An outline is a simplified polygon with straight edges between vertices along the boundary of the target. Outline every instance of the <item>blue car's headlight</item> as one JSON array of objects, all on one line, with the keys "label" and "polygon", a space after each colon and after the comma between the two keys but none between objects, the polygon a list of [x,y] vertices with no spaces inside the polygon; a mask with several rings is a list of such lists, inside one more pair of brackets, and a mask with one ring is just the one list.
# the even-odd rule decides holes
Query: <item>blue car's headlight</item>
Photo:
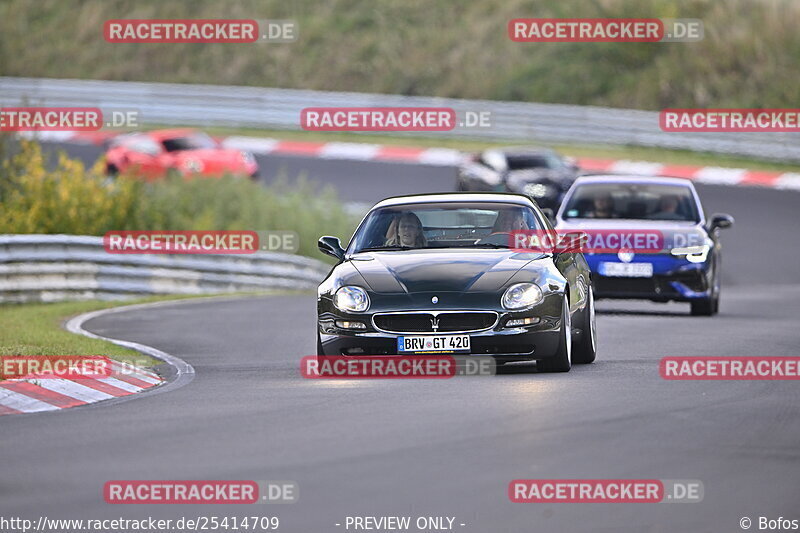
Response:
[{"label": "blue car's headlight", "polygon": [[356,286],[343,286],[336,291],[333,300],[335,307],[346,312],[362,312],[367,310],[369,306],[369,298],[365,290]]},{"label": "blue car's headlight", "polygon": [[703,245],[674,248],[670,249],[673,256],[685,257],[688,261],[694,263],[702,263],[706,261],[711,248],[710,244],[703,244]]},{"label": "blue car's headlight", "polygon": [[510,310],[518,310],[527,308],[537,304],[543,300],[543,293],[538,285],[531,283],[519,283],[513,285],[506,290],[502,297],[501,302],[503,307]]}]

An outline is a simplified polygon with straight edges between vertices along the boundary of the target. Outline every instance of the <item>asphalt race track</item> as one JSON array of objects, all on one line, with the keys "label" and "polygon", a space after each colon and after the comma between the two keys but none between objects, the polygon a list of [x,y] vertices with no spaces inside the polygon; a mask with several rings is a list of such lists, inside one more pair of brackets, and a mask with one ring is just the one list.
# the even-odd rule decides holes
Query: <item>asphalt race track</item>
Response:
[{"label": "asphalt race track", "polygon": [[[310,294],[181,303],[102,317],[85,324],[94,333],[152,345],[191,363],[198,374],[192,383],[175,391],[113,405],[1,418],[0,516],[80,518],[278,515],[282,532],[343,532],[346,515],[454,516],[457,532],[735,532],[742,517],[751,517],[756,531],[758,516],[797,518],[800,489],[800,388],[792,381],[662,381],[657,363],[663,356],[800,356],[799,192],[699,185],[707,211],[732,213],[737,225],[723,235],[724,255],[721,314],[713,318],[689,317],[688,305],[601,301],[598,306],[599,355],[596,364],[576,367],[567,374],[538,375],[530,364],[499,376],[445,380],[315,381],[300,378],[299,359],[314,352],[315,298]],[[106,505],[101,494],[105,481],[132,479],[294,480],[300,485],[298,504],[223,507]],[[506,495],[509,481],[519,478],[697,479],[704,483],[705,497],[701,503],[614,504],[513,504]],[[454,169],[400,164],[337,162],[285,157],[260,161],[265,171],[283,166],[337,187],[343,200],[371,202],[392,194],[452,189]]]}]

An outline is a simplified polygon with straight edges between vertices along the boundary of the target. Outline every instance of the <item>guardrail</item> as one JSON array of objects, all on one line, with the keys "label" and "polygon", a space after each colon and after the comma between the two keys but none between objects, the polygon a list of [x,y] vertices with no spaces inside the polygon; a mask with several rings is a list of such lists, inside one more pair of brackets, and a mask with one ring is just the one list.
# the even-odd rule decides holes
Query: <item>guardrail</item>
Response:
[{"label": "guardrail", "polygon": [[300,130],[300,111],[307,107],[371,107],[452,107],[461,118],[467,111],[491,113],[491,128],[459,128],[445,133],[425,133],[429,136],[455,136],[517,142],[534,141],[557,143],[590,143],[646,146],[723,153],[778,160],[800,161],[800,133],[669,133],[660,131],[657,112],[585,106],[389,95],[229,86],[0,77],[0,107],[24,104],[35,106],[82,106],[99,107],[104,110],[115,109],[138,110],[142,121],[150,124],[245,127]]},{"label": "guardrail", "polygon": [[113,299],[136,296],[162,294],[197,294],[251,291],[270,289],[314,289],[330,269],[330,265],[307,257],[271,252],[260,252],[244,255],[179,255],[111,254],[104,251],[102,237],[63,235],[0,235],[0,302],[57,301],[79,299]]}]

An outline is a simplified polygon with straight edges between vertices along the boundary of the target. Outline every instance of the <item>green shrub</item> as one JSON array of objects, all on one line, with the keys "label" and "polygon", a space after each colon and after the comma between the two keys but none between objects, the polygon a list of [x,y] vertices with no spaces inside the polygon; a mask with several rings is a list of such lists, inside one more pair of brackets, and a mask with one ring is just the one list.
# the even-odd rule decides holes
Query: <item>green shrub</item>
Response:
[{"label": "green shrub", "polygon": [[22,140],[17,151],[4,159],[0,168],[0,233],[102,235],[112,230],[290,230],[299,233],[299,254],[322,258],[316,247],[317,238],[323,234],[336,235],[343,239],[349,238],[357,221],[343,209],[332,189],[321,190],[301,178],[291,185],[285,179],[267,187],[243,178],[197,179],[188,180],[178,176],[146,183],[124,175],[112,181],[103,174],[101,161],[89,170],[80,162],[60,153],[55,169],[47,170],[39,144]]}]

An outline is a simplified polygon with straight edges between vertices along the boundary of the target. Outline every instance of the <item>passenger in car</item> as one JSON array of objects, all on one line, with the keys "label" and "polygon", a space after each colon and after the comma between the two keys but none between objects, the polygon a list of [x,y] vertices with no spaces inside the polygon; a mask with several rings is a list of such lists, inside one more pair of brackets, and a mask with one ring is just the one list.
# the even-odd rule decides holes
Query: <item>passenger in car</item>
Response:
[{"label": "passenger in car", "polygon": [[522,211],[518,209],[505,209],[500,211],[493,225],[492,233],[508,233],[516,231],[529,229],[527,224],[524,219]]},{"label": "passenger in car", "polygon": [[661,197],[659,207],[660,210],[649,217],[650,218],[661,220],[685,220],[684,216],[678,212],[680,202],[678,197],[674,195],[665,195]]}]

